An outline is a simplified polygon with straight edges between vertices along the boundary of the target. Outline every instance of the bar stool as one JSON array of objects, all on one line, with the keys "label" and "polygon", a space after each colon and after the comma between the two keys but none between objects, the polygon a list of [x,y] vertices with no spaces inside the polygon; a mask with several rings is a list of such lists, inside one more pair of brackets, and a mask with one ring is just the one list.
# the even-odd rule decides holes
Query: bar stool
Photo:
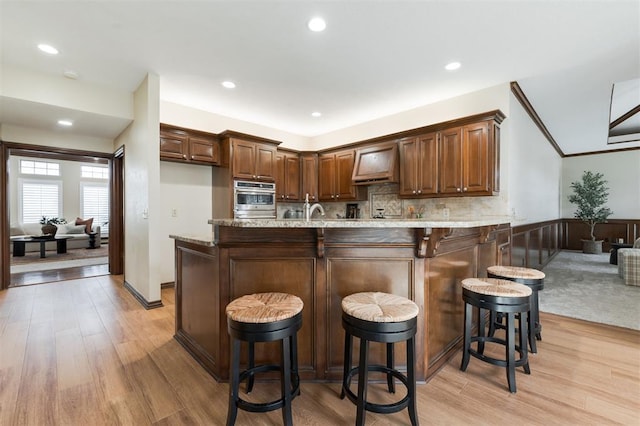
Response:
[{"label": "bar stool", "polygon": [[[396,412],[408,408],[411,425],[418,425],[416,406],[415,357],[415,338],[419,308],[413,301],[400,296],[378,292],[363,292],[350,295],[342,299],[342,324],[345,331],[344,363],[343,380],[340,398],[346,397],[357,406],[356,425],[364,425],[366,411],[387,414]],[[395,394],[394,377],[407,387],[407,393],[403,399],[389,404],[376,404],[367,401],[367,388],[368,374],[371,371],[386,373],[388,391]],[[370,342],[386,342],[386,365],[369,364],[368,351]],[[394,368],[394,342],[406,341],[407,361],[407,371],[406,376]],[[353,336],[360,338],[359,364],[355,368],[351,367]],[[353,393],[350,388],[351,380],[357,374],[358,380],[358,394]]]},{"label": "bar stool", "polygon": [[[465,372],[471,356],[494,365],[506,367],[508,386],[512,393],[516,393],[515,368],[523,366],[526,374],[530,374],[528,359],[526,332],[527,314],[530,308],[530,302],[532,291],[529,287],[512,281],[489,278],[467,278],[462,281],[463,299],[465,303],[464,324],[463,355],[460,369]],[[503,313],[506,317],[506,338],[502,339],[491,336],[485,336],[485,310]],[[484,354],[484,347],[487,342],[500,344],[505,346],[505,359],[499,359]],[[478,307],[477,318],[477,336],[471,336],[473,306]],[[518,346],[515,340],[516,320],[516,313],[521,314],[518,323],[520,341]],[[471,348],[472,342],[477,342],[477,351]],[[519,354],[519,359],[514,358],[516,350]]]},{"label": "bar stool", "polygon": [[[250,412],[266,412],[282,408],[284,425],[292,425],[291,401],[299,394],[299,382],[297,352],[297,331],[301,328],[303,303],[297,296],[283,293],[258,293],[239,297],[226,306],[228,332],[231,338],[230,388],[227,425],[235,424],[238,408]],[[254,374],[269,371],[280,371],[281,397],[270,402],[262,403],[252,403],[239,398],[239,383],[247,378],[247,393],[252,391]],[[281,365],[271,364],[254,366],[254,342],[266,342],[281,340]],[[248,369],[240,372],[241,341],[248,341],[249,349]]]},{"label": "bar stool", "polygon": [[[520,267],[495,265],[487,268],[487,274],[489,278],[493,278],[504,279],[526,285],[532,290],[531,301],[531,308],[529,313],[528,322],[529,344],[532,353],[537,353],[536,339],[541,341],[541,332],[542,328],[539,317],[539,302],[538,291],[543,290],[545,274],[543,272],[536,269]],[[489,327],[489,335],[493,337],[496,327],[503,328],[501,317],[492,311]]]}]

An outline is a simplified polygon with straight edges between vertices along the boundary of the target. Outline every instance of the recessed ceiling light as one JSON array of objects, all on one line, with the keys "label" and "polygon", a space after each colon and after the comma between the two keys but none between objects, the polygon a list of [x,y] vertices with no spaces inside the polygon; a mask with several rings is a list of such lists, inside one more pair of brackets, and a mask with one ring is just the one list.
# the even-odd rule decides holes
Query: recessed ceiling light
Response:
[{"label": "recessed ceiling light", "polygon": [[311,115],[313,117],[321,117],[322,115],[321,113],[316,111],[317,112],[312,112]]},{"label": "recessed ceiling light", "polygon": [[73,125],[73,122],[71,120],[67,120],[61,119],[63,120],[58,120],[58,124],[62,126],[68,127]]},{"label": "recessed ceiling light", "polygon": [[54,55],[58,54],[59,52],[56,48],[50,45],[46,44],[39,44],[38,47],[40,50],[46,53]]},{"label": "recessed ceiling light", "polygon": [[326,28],[326,23],[324,19],[319,17],[315,17],[310,20],[309,21],[307,25],[310,30],[314,32],[320,32],[325,30]]},{"label": "recessed ceiling light", "polygon": [[448,63],[445,67],[445,69],[449,71],[453,71],[458,69],[461,67],[461,63],[459,62],[450,62],[452,63]]},{"label": "recessed ceiling light", "polygon": [[224,81],[221,83],[223,87],[230,89],[232,89],[236,87],[236,84],[234,82],[230,81]]}]

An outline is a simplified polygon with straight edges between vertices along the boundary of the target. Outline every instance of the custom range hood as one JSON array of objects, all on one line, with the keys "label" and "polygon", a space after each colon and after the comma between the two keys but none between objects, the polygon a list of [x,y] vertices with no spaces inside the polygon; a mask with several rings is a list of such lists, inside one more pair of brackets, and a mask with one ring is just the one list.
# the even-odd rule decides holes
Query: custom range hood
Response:
[{"label": "custom range hood", "polygon": [[380,183],[395,183],[399,181],[398,164],[398,147],[396,142],[382,143],[367,147],[357,148],[355,156],[355,162],[352,177],[353,184],[358,185],[366,185]]}]

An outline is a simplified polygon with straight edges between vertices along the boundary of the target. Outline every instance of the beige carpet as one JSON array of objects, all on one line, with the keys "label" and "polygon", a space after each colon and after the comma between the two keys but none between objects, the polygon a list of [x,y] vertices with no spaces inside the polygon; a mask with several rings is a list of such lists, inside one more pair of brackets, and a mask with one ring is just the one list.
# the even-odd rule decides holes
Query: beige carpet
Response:
[{"label": "beige carpet", "polygon": [[108,263],[108,244],[103,244],[98,249],[88,249],[84,248],[78,249],[69,249],[65,254],[57,254],[55,250],[50,251],[46,251],[46,258],[40,258],[39,252],[28,252],[23,256],[16,257],[10,256],[11,264],[11,273],[16,273],[31,272],[47,270],[68,268],[80,266],[86,266],[104,264]]},{"label": "beige carpet", "polygon": [[640,287],[626,286],[617,273],[617,266],[609,264],[609,254],[593,255],[575,251],[562,251],[542,270],[546,274],[544,289],[539,293],[540,311],[584,320],[640,330]]}]

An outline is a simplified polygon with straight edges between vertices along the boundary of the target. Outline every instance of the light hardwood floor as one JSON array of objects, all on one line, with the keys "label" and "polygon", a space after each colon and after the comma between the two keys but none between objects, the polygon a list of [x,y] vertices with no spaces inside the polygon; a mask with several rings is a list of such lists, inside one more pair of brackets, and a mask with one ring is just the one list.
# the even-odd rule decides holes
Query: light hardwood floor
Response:
[{"label": "light hardwood floor", "polygon": [[[0,292],[0,425],[179,425],[188,424],[223,425],[226,418],[228,385],[214,382],[172,337],[174,329],[174,289],[162,290],[163,308],[145,311],[123,287],[121,276],[102,276],[49,284],[13,288]],[[542,314],[543,338],[530,361],[532,374],[517,373],[517,394],[508,393],[504,369],[472,359],[466,372],[459,371],[460,354],[453,358],[429,383],[418,385],[418,408],[421,425],[491,424],[590,425],[617,424],[638,425],[640,417],[640,332]],[[302,383],[300,396],[294,400],[294,423],[298,425],[352,425],[355,420],[355,407],[347,400],[339,400],[339,385],[335,383]],[[282,425],[280,411],[263,414],[240,412],[237,425]],[[367,413],[367,425],[409,424],[408,415],[404,411],[389,415]],[[258,398],[274,390],[276,383],[258,382],[252,398]],[[384,394],[375,392],[375,396],[384,399]]]}]

